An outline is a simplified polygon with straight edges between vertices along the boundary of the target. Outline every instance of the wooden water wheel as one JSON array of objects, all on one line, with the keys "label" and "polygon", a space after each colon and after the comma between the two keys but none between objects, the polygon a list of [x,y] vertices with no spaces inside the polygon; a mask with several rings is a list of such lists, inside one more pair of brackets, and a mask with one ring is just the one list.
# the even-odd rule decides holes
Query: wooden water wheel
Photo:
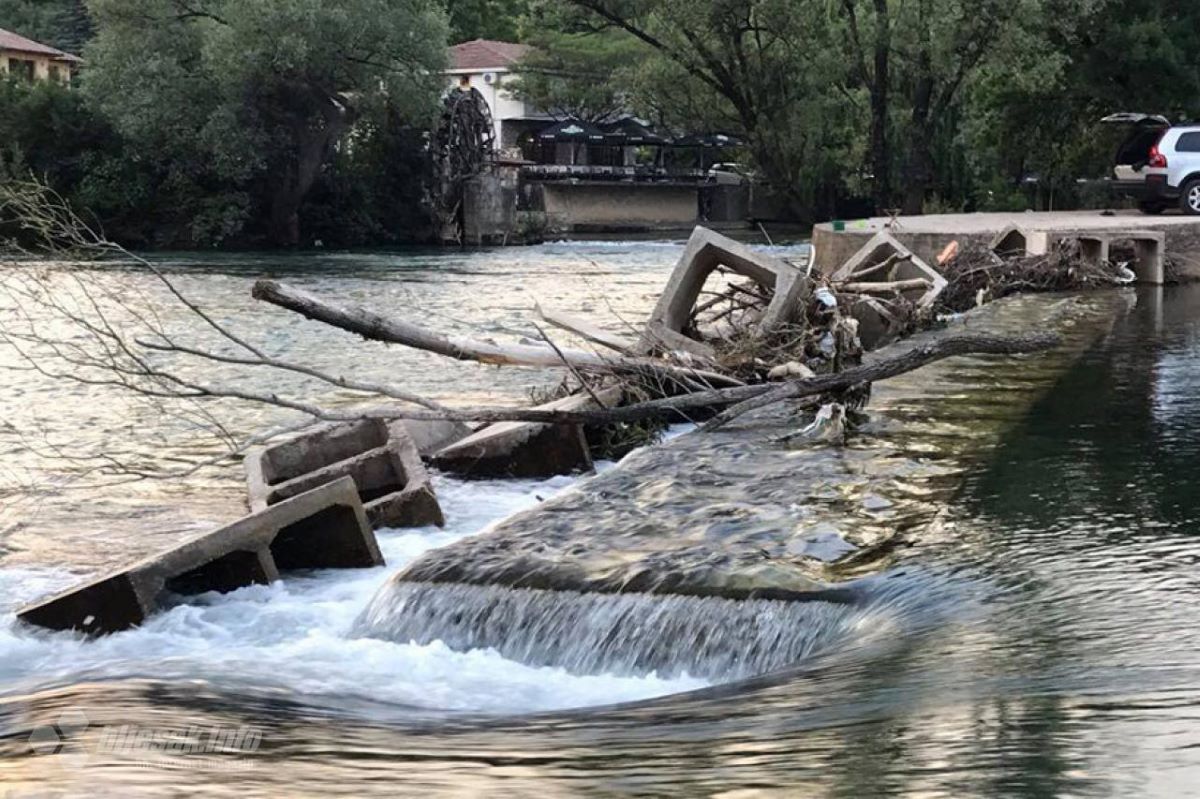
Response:
[{"label": "wooden water wheel", "polygon": [[493,159],[495,147],[494,125],[488,104],[480,92],[474,88],[452,90],[446,95],[440,120],[431,140],[431,153],[433,160],[433,212],[435,229],[443,241],[461,242],[463,234],[463,193],[466,182],[484,171]]}]

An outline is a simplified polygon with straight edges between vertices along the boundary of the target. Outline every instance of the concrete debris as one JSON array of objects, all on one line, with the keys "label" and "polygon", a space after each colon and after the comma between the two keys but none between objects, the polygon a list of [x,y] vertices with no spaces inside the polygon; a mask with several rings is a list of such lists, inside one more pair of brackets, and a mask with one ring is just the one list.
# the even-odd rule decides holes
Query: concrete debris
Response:
[{"label": "concrete debris", "polygon": [[[848,312],[859,324],[858,334],[863,347],[868,350],[876,349],[908,332],[914,313],[919,314],[932,307],[946,285],[946,279],[887,232],[880,232],[832,276],[832,282],[840,287],[842,293],[855,295]],[[892,307],[898,301],[912,309]]]},{"label": "concrete debris", "polygon": [[352,477],[372,527],[415,527],[444,524],[444,519],[413,433],[429,448],[444,447],[444,442],[458,437],[460,426],[446,423],[418,423],[365,419],[351,423],[322,426],[308,433],[275,445],[250,451],[244,460],[251,510],[259,511],[342,477]]},{"label": "concrete debris", "polygon": [[[575,424],[560,425],[523,422],[502,422],[485,426],[473,434],[435,453],[430,462],[439,469],[464,477],[479,478],[542,478],[590,470],[594,467],[582,425]],[[588,394],[578,394],[537,406],[538,410],[578,410],[595,408],[596,404]],[[595,392],[605,407],[613,407],[621,402],[624,392],[620,385]]]},{"label": "concrete debris", "polygon": [[696,227],[647,323],[642,346],[645,351],[680,350],[707,357],[715,355],[712,347],[685,334],[698,300],[710,275],[722,267],[754,282],[770,295],[769,301],[753,328],[758,335],[766,337],[791,320],[802,308],[801,300],[811,292],[812,284],[799,268],[782,260],[756,252],[745,245],[702,227]]},{"label": "concrete debris", "polygon": [[540,317],[549,324],[577,335],[585,340],[602,346],[625,355],[634,355],[637,348],[637,342],[610,332],[586,320],[559,311],[543,308],[539,305],[536,310]]},{"label": "concrete debris", "polygon": [[138,626],[174,596],[188,596],[211,592],[228,592],[253,584],[269,584],[288,571],[331,568],[369,568],[385,564],[352,480],[346,476],[280,502],[215,531],[194,538],[126,568],[91,581],[20,610],[17,615],[22,622],[55,630],[75,630],[90,635],[102,635]]}]

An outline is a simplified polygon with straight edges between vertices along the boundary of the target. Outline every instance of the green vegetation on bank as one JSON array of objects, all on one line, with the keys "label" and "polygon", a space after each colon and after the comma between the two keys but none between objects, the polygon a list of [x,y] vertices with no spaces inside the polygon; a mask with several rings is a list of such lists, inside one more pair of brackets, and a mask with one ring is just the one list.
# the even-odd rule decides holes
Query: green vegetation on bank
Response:
[{"label": "green vegetation on bank", "polygon": [[0,81],[0,174],[41,176],[120,241],[134,246],[363,245],[420,240],[429,234],[424,143],[437,107],[448,43],[477,37],[524,41],[537,47],[521,74],[519,90],[528,100],[555,112],[603,121],[631,111],[670,132],[730,132],[748,143],[742,158],[776,189],[790,215],[804,221],[889,208],[917,211],[1014,209],[1104,201],[1077,180],[1104,176],[1116,142],[1096,121],[1113,110],[1149,111],[1185,118],[1200,115],[1200,6],[1187,0],[708,0],[134,0],[0,0],[0,26],[86,57],[74,88]]}]

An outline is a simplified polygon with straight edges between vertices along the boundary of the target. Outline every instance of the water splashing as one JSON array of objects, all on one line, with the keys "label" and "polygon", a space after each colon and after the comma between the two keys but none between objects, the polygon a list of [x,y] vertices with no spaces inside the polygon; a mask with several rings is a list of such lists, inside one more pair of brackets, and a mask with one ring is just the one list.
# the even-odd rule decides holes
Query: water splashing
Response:
[{"label": "water splashing", "polygon": [[439,640],[454,650],[493,649],[506,658],[529,665],[556,666],[576,674],[608,673],[669,678],[683,675],[728,681],[779,670],[806,658],[833,643],[881,632],[890,627],[880,607],[817,601],[734,600],[675,595],[583,593],[468,585],[397,582],[385,586],[356,622],[353,635],[423,645]]}]

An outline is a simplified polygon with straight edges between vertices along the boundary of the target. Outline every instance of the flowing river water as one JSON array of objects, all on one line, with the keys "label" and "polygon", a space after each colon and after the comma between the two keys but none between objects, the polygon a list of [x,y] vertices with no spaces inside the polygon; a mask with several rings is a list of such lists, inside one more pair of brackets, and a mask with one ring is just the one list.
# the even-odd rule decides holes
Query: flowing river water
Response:
[{"label": "flowing river water", "polygon": [[[879,599],[871,612],[835,618],[855,632],[816,648],[785,635],[796,661],[757,678],[710,661],[702,673],[608,662],[601,668],[489,649],[457,651],[442,641],[410,642],[354,634],[361,615],[398,569],[567,489],[574,479],[470,483],[437,477],[447,528],[381,532],[386,569],[315,574],[173,608],[137,630],[91,642],[19,628],[12,610],[33,598],[235,516],[244,502],[238,469],[191,478],[180,485],[137,483],[97,490],[28,439],[2,429],[0,554],[0,787],[14,796],[588,795],[834,796],[1191,796],[1200,791],[1200,496],[1191,485],[1200,475],[1200,286],[1139,292],[1136,305],[1067,367],[960,472],[936,524],[923,524],[866,584]],[[334,369],[362,363],[367,373],[452,402],[519,401],[547,375],[458,364],[372,345],[251,303],[251,280],[266,274],[451,329],[525,330],[534,301],[608,320],[638,320],[657,294],[682,244],[581,242],[491,252],[164,259],[188,293],[273,349]],[[1,371],[0,416],[18,430],[43,429],[50,440],[113,441],[151,460],[204,451],[212,443],[159,436],[160,420],[98,392]],[[975,369],[976,392],[937,398],[957,416],[926,453],[931,464],[993,420],[980,394],[1030,391],[1018,370]],[[652,629],[659,617],[613,600],[608,610]],[[240,415],[244,432],[270,425],[272,410]],[[818,627],[829,614],[809,609],[784,622]],[[672,662],[659,640],[651,667]],[[919,404],[906,411],[922,430]],[[705,629],[707,639],[740,631]]]}]

